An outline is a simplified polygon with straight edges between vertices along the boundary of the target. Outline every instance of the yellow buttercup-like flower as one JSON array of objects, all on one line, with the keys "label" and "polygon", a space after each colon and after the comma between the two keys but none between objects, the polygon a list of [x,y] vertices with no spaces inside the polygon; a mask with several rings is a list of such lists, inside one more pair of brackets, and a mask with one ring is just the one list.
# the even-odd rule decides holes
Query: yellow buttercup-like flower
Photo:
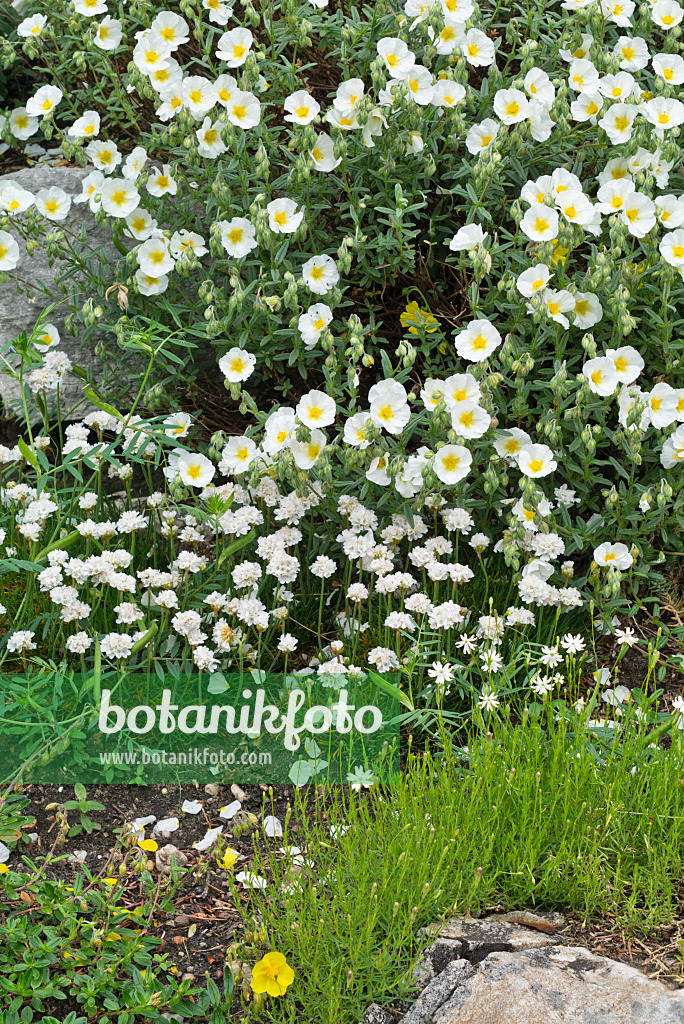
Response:
[{"label": "yellow buttercup-like flower", "polygon": [[251,989],[256,994],[266,993],[270,996],[275,997],[284,995],[288,987],[294,979],[294,971],[287,963],[285,957],[282,953],[273,951],[266,954],[255,966],[252,972]]},{"label": "yellow buttercup-like flower", "polygon": [[400,322],[403,327],[408,327],[408,333],[412,335],[419,335],[419,326],[427,333],[433,333],[438,330],[439,324],[436,318],[427,310],[422,310],[415,300],[406,306],[405,310],[400,316]]}]

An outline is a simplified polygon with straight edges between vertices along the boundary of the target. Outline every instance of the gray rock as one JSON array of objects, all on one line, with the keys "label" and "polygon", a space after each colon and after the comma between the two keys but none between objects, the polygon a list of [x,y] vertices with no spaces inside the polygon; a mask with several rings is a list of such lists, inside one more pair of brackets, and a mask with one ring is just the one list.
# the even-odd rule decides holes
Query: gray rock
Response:
[{"label": "gray rock", "polygon": [[[546,948],[490,953],[471,976],[462,978],[431,1018],[416,1018],[434,1024],[684,1024],[684,991],[671,991],[659,982],[647,978],[637,969],[591,953],[585,948],[555,945]],[[427,999],[435,980],[424,992],[420,999]]]},{"label": "gray rock", "polygon": [[[105,264],[113,264],[121,258],[113,243],[110,226],[98,224],[86,204],[73,204],[73,198],[81,193],[81,180],[94,168],[62,167],[36,165],[0,177],[0,185],[12,180],[34,194],[41,189],[57,186],[72,196],[72,204],[68,217],[62,222],[54,224],[48,222],[48,229],[64,230],[78,252],[84,244],[79,239],[83,224],[87,234],[84,255],[100,250]],[[13,231],[21,250],[21,261],[15,271],[17,275],[32,284],[42,283],[49,289],[52,299],[41,290],[20,294],[11,280],[0,291],[0,345],[12,340],[25,331],[30,333],[40,313],[52,302],[64,298],[54,285],[63,264],[56,260],[50,268],[44,247],[38,246],[32,258],[26,254],[23,240]],[[78,347],[78,341],[65,332],[65,307],[57,306],[48,317],[62,335],[59,350],[67,354],[72,361],[85,367],[91,366],[96,377],[101,377],[101,365],[96,358]],[[81,382],[72,374],[60,388],[60,404],[66,416],[78,401],[82,403],[75,415],[79,417],[93,407],[84,402]],[[16,413],[20,396],[18,383],[0,373],[0,404],[7,412]],[[89,296],[85,290],[80,304]]]},{"label": "gray rock", "polygon": [[394,1024],[394,1020],[391,1015],[376,1003],[371,1003],[364,1013],[360,1024]]},{"label": "gray rock", "polygon": [[430,982],[402,1020],[402,1024],[426,1024],[433,1019],[436,1013],[451,997],[455,989],[461,989],[473,974],[473,967],[467,960],[455,960],[448,964],[446,968]]},{"label": "gray rock", "polygon": [[510,952],[558,944],[560,940],[558,936],[515,924],[487,918],[482,919],[462,918],[453,917],[443,925],[436,924],[420,931],[437,936],[442,940],[457,940],[461,945],[461,955],[475,964],[483,960],[491,952]]}]

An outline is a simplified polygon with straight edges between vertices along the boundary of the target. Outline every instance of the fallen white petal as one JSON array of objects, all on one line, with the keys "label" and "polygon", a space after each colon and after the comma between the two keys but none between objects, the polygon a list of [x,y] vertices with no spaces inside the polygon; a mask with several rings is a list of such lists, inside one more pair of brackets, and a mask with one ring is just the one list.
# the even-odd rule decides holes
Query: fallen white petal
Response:
[{"label": "fallen white petal", "polygon": [[214,828],[210,828],[207,832],[204,838],[192,844],[193,848],[199,851],[204,851],[213,845],[218,837],[222,832],[224,826],[221,825]]},{"label": "fallen white petal", "polygon": [[185,813],[195,815],[201,812],[203,806],[202,802],[198,800],[185,800],[182,806],[182,811]]},{"label": "fallen white petal", "polygon": [[235,800],[228,805],[221,808],[219,814],[220,817],[230,821],[240,809],[242,805],[239,800]]},{"label": "fallen white petal", "polygon": [[270,815],[263,819],[263,825],[265,833],[269,838],[280,837],[283,835],[282,826],[280,820],[274,816]]},{"label": "fallen white petal", "polygon": [[177,817],[172,817],[170,818],[164,819],[157,822],[153,831],[154,834],[158,834],[162,832],[172,832],[177,830],[180,824]]}]

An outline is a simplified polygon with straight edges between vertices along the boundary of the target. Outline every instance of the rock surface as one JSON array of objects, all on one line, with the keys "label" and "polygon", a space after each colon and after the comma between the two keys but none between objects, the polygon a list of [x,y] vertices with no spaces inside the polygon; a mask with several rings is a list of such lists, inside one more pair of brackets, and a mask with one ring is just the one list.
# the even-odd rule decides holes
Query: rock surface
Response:
[{"label": "rock surface", "polygon": [[[565,922],[560,916],[522,912],[481,919],[459,918],[421,930],[421,934],[438,936],[412,974],[421,992],[402,1019],[402,1024],[684,1024],[684,991],[674,991],[629,966],[592,953],[585,948],[562,944],[562,937],[552,933]],[[384,1012],[373,1003],[373,1013]],[[519,923],[526,919],[531,928]]]},{"label": "rock surface", "polygon": [[647,978],[637,969],[591,953],[582,947],[553,946],[540,949],[490,953],[473,974],[457,987],[450,998],[431,1019],[431,1024],[682,1024],[684,1020],[684,992],[668,990],[663,984]]},{"label": "rock surface", "polygon": [[[72,205],[66,220],[54,224],[47,222],[49,229],[60,229],[78,238],[84,223],[87,231],[87,248],[91,251],[102,248],[105,262],[113,262],[121,258],[113,244],[110,227],[98,224],[86,204],[73,204],[73,197],[81,193],[81,181],[92,169],[35,165],[0,177],[0,186],[12,180],[33,194],[44,188],[57,186],[72,196]],[[55,278],[62,264],[57,260],[50,268],[44,247],[38,246],[32,259],[27,255],[23,241],[17,232],[12,232],[20,247],[21,261],[15,271],[18,276],[31,283],[41,282],[49,288],[53,298],[49,298],[42,291],[20,294],[11,280],[0,289],[0,344],[11,341],[25,330],[30,333],[40,313],[50,303],[63,297],[55,287]],[[58,305],[48,317],[62,335],[59,349],[81,366],[91,366],[98,376],[99,361],[78,348],[77,340],[66,333],[65,325],[66,310]],[[4,406],[5,414],[16,412],[16,403],[20,396],[17,382],[0,373],[0,406]],[[62,409],[67,411],[83,398],[82,385],[76,377],[70,375],[60,389]],[[92,407],[83,403],[75,415],[79,416]],[[77,252],[80,243],[74,242]]]}]

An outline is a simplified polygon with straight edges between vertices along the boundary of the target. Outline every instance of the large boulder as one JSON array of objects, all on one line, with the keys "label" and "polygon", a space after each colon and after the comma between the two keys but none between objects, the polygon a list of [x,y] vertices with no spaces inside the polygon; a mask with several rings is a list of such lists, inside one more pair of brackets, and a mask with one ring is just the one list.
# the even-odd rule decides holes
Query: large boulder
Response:
[{"label": "large boulder", "polygon": [[[466,970],[462,973],[463,980],[431,1018],[431,1024],[682,1024],[684,1020],[684,992],[671,990],[632,967],[592,953],[583,947],[552,946],[515,952],[491,952],[468,977]],[[457,964],[466,966],[465,960],[451,964],[452,972]],[[429,994],[429,985],[421,998]]]},{"label": "large boulder", "polygon": [[[93,169],[64,166],[49,166],[44,164],[25,168],[0,177],[0,186],[11,180],[34,194],[42,189],[57,186],[72,196],[72,206],[66,219],[58,224],[49,224],[49,229],[62,229],[69,235],[77,251],[81,248],[80,235],[84,224],[86,229],[86,252],[98,254],[98,259],[109,264],[121,258],[113,243],[110,228],[96,221],[87,204],[73,204],[73,198],[81,193],[81,180]],[[0,345],[11,341],[25,331],[30,333],[40,313],[53,301],[60,301],[64,296],[55,288],[55,280],[63,267],[58,260],[49,266],[45,248],[38,246],[32,258],[26,253],[23,241],[16,232],[12,232],[19,244],[22,257],[15,273],[30,284],[41,282],[49,288],[52,298],[40,291],[20,294],[11,280],[0,289]],[[48,318],[59,330],[61,337],[59,349],[79,365],[92,367],[96,377],[101,376],[101,365],[92,353],[79,348],[78,340],[66,333],[65,322],[67,311],[63,306],[57,306]],[[80,416],[92,406],[84,404],[81,382],[71,374],[60,390],[60,401],[63,413],[67,416],[77,403],[82,403],[74,415]],[[20,396],[17,382],[0,373],[0,404],[8,415],[18,413]],[[85,289],[81,303],[89,296]]]}]

